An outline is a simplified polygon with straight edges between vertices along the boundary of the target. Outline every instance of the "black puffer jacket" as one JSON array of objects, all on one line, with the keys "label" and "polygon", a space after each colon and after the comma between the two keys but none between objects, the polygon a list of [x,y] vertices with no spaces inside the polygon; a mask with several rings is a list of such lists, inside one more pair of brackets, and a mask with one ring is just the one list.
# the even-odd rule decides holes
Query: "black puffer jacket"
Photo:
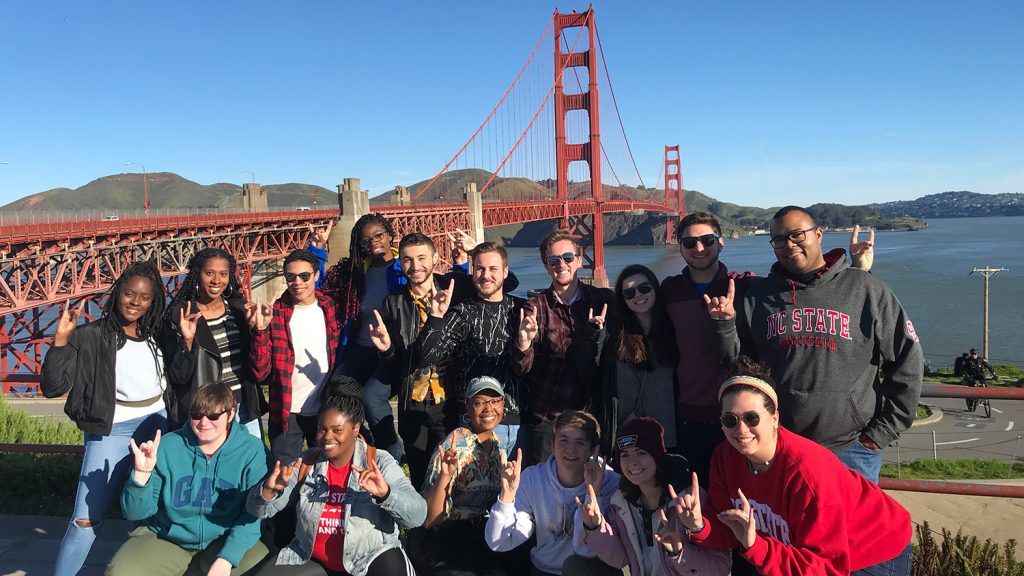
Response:
[{"label": "black puffer jacket", "polygon": [[[59,347],[53,346],[47,351],[42,368],[41,387],[46,398],[54,398],[68,393],[64,411],[82,431],[99,435],[109,435],[111,431],[116,399],[116,354],[123,342],[124,335],[112,328],[102,319],[79,326],[72,332],[67,345]],[[172,401],[169,386],[164,395],[165,401],[169,407]],[[158,369],[164,371],[162,362]]]},{"label": "black puffer jacket", "polygon": [[[200,315],[191,352],[184,347],[178,324],[181,308],[180,304],[171,309],[163,325],[162,340],[167,360],[169,386],[173,392],[174,404],[168,404],[169,429],[174,430],[182,426],[188,420],[188,410],[194,391],[202,386],[219,380],[222,372],[220,353],[211,330],[205,319]],[[234,297],[226,300],[227,312],[231,314],[239,332],[242,364],[238,377],[241,382],[241,400],[248,409],[247,413],[239,414],[240,421],[244,423],[258,418],[267,411],[267,404],[261,389],[257,384],[250,365],[251,336],[246,315],[244,298]],[[193,301],[192,310],[198,309]]]}]

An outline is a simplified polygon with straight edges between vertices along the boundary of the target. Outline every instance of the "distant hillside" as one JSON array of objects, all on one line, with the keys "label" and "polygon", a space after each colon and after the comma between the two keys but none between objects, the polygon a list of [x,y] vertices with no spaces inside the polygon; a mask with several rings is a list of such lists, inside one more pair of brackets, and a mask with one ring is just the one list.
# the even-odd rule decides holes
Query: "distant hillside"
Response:
[{"label": "distant hillside", "polygon": [[[122,210],[136,210],[143,206],[143,182],[141,174],[119,174],[100,178],[76,189],[58,188],[31,195],[0,207],[0,210],[11,212],[73,211],[88,209],[117,211]],[[241,186],[230,183],[221,183],[202,185],[168,172],[148,173],[148,190],[151,207],[155,209],[164,208],[214,208],[227,206],[241,194]],[[318,205],[337,205],[337,193],[324,188],[306,184],[277,184],[262,187],[268,192],[268,205],[284,207],[312,205],[313,190],[316,189]]]},{"label": "distant hillside", "polygon": [[910,201],[898,201],[871,205],[883,215],[893,217],[901,216],[923,218],[972,217],[995,216],[1024,216],[1024,193],[982,194],[965,191],[950,191],[937,194],[929,195]]}]

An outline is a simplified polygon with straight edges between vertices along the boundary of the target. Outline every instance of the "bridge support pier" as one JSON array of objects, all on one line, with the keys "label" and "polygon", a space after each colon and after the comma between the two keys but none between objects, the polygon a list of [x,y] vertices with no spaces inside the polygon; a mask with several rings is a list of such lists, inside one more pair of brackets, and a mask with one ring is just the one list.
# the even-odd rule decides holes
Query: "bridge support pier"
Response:
[{"label": "bridge support pier", "polygon": [[251,273],[251,288],[252,300],[271,304],[285,292],[287,286],[283,276],[283,259],[276,259],[253,263]]},{"label": "bridge support pier", "polygon": [[482,198],[475,182],[469,182],[463,189],[463,194],[467,202],[469,210],[469,230],[466,232],[471,235],[478,244],[484,241],[484,226],[482,210]]},{"label": "bridge support pier", "polygon": [[368,191],[360,190],[360,178],[345,178],[343,184],[337,186],[339,202],[342,214],[338,221],[332,230],[328,240],[328,258],[329,265],[341,259],[349,253],[351,232],[357,220],[370,212],[369,205]]}]

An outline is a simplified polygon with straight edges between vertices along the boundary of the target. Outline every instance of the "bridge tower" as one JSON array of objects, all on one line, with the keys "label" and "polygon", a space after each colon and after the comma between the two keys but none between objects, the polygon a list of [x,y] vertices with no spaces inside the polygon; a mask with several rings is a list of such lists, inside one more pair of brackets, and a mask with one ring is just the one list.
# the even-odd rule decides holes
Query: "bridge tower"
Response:
[{"label": "bridge tower", "polygon": [[[604,265],[602,204],[603,200],[601,178],[601,154],[597,73],[598,67],[593,8],[589,8],[586,12],[562,14],[556,10],[553,17],[555,70],[554,109],[557,186],[557,199],[563,203],[564,209],[559,226],[582,237],[583,267],[593,271],[593,285],[607,287],[608,280]],[[594,214],[570,215],[568,175],[569,164],[578,161],[587,162],[589,169],[591,194],[596,204]],[[589,142],[568,143],[566,139],[566,114],[573,110],[586,110],[589,120]],[[578,52],[562,52],[562,35],[564,29],[587,27],[587,50]],[[589,82],[588,91],[577,94],[565,94],[563,81],[566,73],[577,67],[587,68]]]},{"label": "bridge tower", "polygon": [[670,214],[666,220],[666,244],[673,243],[676,225],[686,215],[685,196],[683,189],[681,175],[681,165],[679,145],[676,146],[664,146],[664,176],[665,204],[672,207],[674,199],[677,206],[677,213],[675,221]]}]

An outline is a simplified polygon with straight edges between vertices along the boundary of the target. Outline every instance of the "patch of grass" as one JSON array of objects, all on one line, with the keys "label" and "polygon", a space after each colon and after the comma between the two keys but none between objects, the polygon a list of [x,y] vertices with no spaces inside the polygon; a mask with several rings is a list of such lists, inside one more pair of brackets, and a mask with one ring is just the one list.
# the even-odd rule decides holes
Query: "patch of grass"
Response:
[{"label": "patch of grass", "polygon": [[892,464],[883,464],[880,476],[888,478],[916,479],[933,480],[980,480],[991,479],[1024,478],[1024,462],[1015,462],[1011,471],[1009,463],[993,460],[978,460],[974,459],[956,460],[946,460],[916,459],[901,465],[897,477],[897,467]]},{"label": "patch of grass", "polygon": [[920,405],[917,405],[916,410],[915,420],[920,420],[926,418],[932,414],[932,411],[924,406]]},{"label": "patch of grass", "polygon": [[0,443],[41,444],[82,444],[84,440],[83,433],[75,426],[65,422],[58,422],[51,420],[36,418],[23,411],[13,407],[0,395]]},{"label": "patch of grass", "polygon": [[1001,545],[989,539],[982,542],[975,536],[968,536],[959,531],[954,535],[944,528],[938,539],[927,523],[916,526],[917,542],[914,546],[912,576],[958,576],[962,575],[983,576],[1024,576],[1024,563],[1015,558],[1017,540],[1011,538]]}]

